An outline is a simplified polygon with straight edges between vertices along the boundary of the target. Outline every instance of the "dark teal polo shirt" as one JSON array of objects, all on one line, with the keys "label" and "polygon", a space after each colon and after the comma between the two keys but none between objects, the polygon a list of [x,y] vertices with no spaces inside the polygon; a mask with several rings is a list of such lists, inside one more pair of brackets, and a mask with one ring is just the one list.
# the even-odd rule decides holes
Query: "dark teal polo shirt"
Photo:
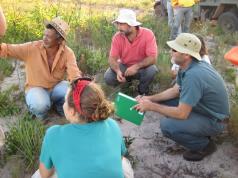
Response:
[{"label": "dark teal polo shirt", "polygon": [[225,118],[229,117],[229,105],[228,96],[225,85],[224,81],[218,72],[210,65],[203,61],[198,61],[194,58],[189,67],[184,70],[179,70],[177,77],[177,83],[180,87],[180,98],[178,102],[187,104],[192,106],[192,111],[205,115],[213,119],[217,119],[222,120]]}]

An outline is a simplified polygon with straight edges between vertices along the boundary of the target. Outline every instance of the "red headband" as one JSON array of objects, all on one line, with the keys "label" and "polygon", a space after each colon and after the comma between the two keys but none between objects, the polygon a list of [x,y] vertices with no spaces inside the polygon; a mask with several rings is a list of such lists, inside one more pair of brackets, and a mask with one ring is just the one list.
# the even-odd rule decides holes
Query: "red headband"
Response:
[{"label": "red headband", "polygon": [[82,112],[81,108],[80,101],[81,94],[86,86],[91,82],[87,80],[78,80],[74,89],[73,90],[73,100],[76,108],[80,115],[81,113],[82,115]]}]

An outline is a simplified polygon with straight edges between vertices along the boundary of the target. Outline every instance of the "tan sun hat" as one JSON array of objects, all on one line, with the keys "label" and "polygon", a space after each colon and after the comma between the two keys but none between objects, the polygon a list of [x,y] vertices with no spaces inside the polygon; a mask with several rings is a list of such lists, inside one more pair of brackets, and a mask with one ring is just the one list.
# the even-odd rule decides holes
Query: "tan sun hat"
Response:
[{"label": "tan sun hat", "polygon": [[62,37],[66,40],[66,37],[69,31],[69,25],[63,20],[59,17],[57,17],[48,22],[46,22],[46,26],[49,24],[53,26],[57,32],[59,32]]},{"label": "tan sun hat", "polygon": [[119,13],[119,15],[116,20],[115,20],[111,23],[117,23],[115,22],[122,23],[126,23],[130,26],[139,26],[142,24],[136,20],[136,14],[133,10],[129,9],[121,9]]},{"label": "tan sun hat", "polygon": [[193,34],[187,33],[180,33],[175,40],[169,41],[167,43],[168,46],[173,49],[181,53],[189,54],[195,58],[200,61],[201,59],[201,57],[199,53],[201,48],[201,42],[198,37]]}]

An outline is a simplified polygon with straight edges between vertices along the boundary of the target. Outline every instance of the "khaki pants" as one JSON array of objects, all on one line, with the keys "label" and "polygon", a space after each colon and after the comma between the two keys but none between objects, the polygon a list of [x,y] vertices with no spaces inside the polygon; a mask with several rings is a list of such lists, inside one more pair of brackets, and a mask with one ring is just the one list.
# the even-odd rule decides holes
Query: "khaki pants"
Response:
[{"label": "khaki pants", "polygon": [[[123,173],[125,178],[134,178],[134,173],[131,165],[128,159],[127,159],[123,157],[122,162]],[[39,170],[37,170],[31,178],[41,178],[41,176],[39,172]],[[49,178],[57,178],[56,172],[54,175]]]}]

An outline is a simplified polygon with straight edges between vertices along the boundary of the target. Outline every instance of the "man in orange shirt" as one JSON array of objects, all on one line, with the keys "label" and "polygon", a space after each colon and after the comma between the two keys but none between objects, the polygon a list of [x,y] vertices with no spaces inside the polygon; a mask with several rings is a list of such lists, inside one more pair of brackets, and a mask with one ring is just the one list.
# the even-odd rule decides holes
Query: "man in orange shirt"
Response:
[{"label": "man in orange shirt", "polygon": [[60,115],[64,115],[63,109],[64,97],[66,93],[69,83],[70,82],[64,80],[66,72],[69,81],[71,81],[81,76],[81,73],[77,65],[75,56],[73,51],[69,47],[65,45],[66,35],[69,29],[69,25],[58,17],[51,21],[46,24],[46,28],[43,36],[43,40],[35,41],[22,44],[8,44],[2,43],[0,47],[0,57],[9,57],[18,59],[24,61],[26,73],[25,95],[26,102],[30,112],[38,118],[45,118],[48,112],[53,104]]}]

